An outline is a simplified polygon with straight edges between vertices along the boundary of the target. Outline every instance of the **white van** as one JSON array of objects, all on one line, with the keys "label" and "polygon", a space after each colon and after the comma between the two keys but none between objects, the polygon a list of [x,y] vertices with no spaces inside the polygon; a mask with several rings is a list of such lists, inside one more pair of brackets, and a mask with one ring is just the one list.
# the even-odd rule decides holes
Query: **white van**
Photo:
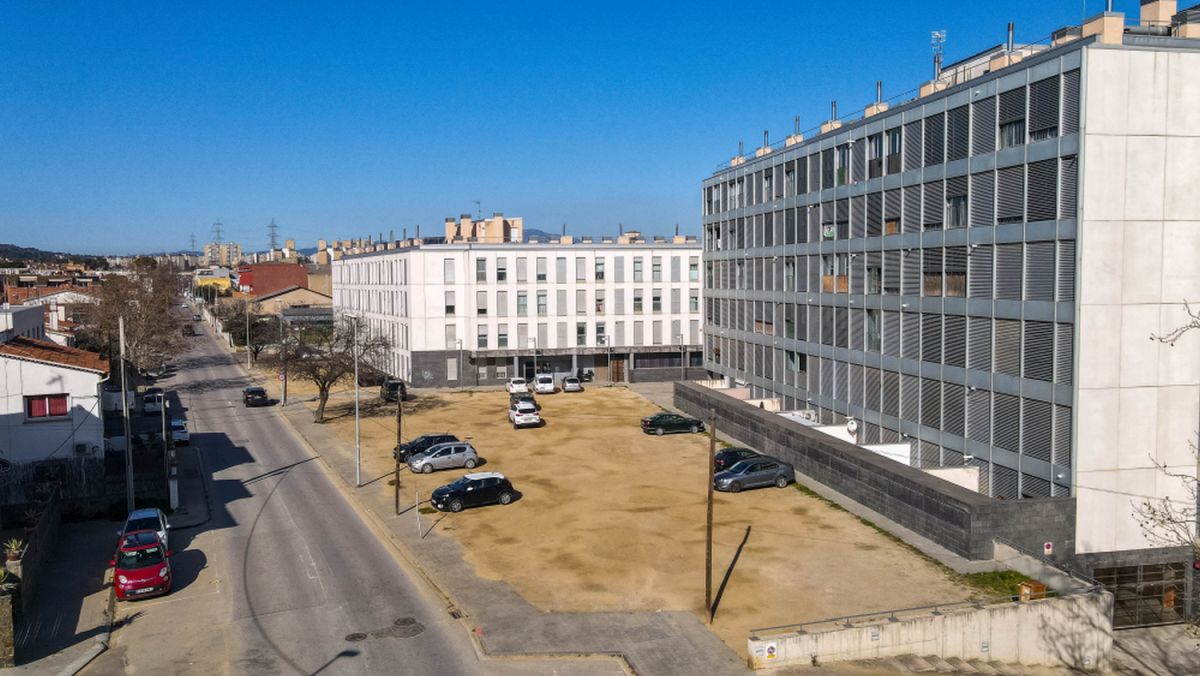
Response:
[{"label": "white van", "polygon": [[142,406],[143,414],[158,414],[162,412],[164,394],[160,392],[145,393],[142,398]]}]

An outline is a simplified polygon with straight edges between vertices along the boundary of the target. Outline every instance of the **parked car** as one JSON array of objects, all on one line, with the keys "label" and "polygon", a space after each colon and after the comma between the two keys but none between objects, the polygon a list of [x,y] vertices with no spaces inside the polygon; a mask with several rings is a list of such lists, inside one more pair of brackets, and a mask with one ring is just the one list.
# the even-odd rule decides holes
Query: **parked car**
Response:
[{"label": "parked car", "polygon": [[264,387],[252,386],[243,389],[243,402],[246,407],[263,406],[270,405],[271,401]]},{"label": "parked car", "polygon": [[186,445],[190,444],[190,432],[188,428],[186,420],[178,418],[172,418],[170,421],[170,432],[172,442],[176,445]]},{"label": "parked car", "polygon": [[407,442],[400,444],[393,449],[393,457],[398,459],[402,462],[406,462],[410,456],[421,453],[436,445],[449,442],[455,442],[460,441],[455,435],[448,433],[430,433],[415,438]]},{"label": "parked car", "polygon": [[169,559],[172,553],[166,547],[155,532],[151,530],[140,530],[124,534],[121,538],[116,551],[109,563],[114,568],[113,575],[115,596],[117,600],[125,600],[163,595],[170,593],[172,580]]},{"label": "parked car", "polygon": [[714,468],[717,473],[730,469],[740,461],[761,456],[757,452],[747,448],[739,448],[738,447],[725,449],[716,453],[714,460]]},{"label": "parked car", "polygon": [[411,472],[431,473],[436,470],[464,467],[472,470],[480,461],[474,448],[467,442],[459,441],[434,445],[423,452],[411,455],[406,462]]},{"label": "parked car", "polygon": [[703,421],[672,413],[665,412],[642,418],[641,423],[642,431],[648,434],[652,433],[660,436],[670,432],[688,432],[695,433],[705,430]]},{"label": "parked car", "polygon": [[509,420],[513,425],[514,429],[525,427],[536,427],[542,425],[542,420],[536,406],[526,401],[519,401],[510,405],[508,416]]},{"label": "parked car", "polygon": [[539,394],[550,394],[555,393],[556,390],[553,375],[537,375],[534,381],[534,391]]},{"label": "parked car", "polygon": [[752,488],[772,485],[785,489],[794,479],[794,468],[789,464],[770,457],[761,456],[742,460],[729,469],[716,475],[714,479],[714,488],[719,491],[738,492],[745,488]]},{"label": "parked car", "polygon": [[511,394],[516,393],[525,393],[529,392],[528,384],[524,378],[515,377],[508,380],[505,386],[507,392]]},{"label": "parked car", "polygon": [[574,376],[568,376],[563,378],[561,384],[563,392],[579,392],[583,391],[583,387],[579,378]]},{"label": "parked car", "polygon": [[455,481],[434,490],[431,497],[431,502],[435,508],[443,511],[458,512],[465,508],[488,504],[509,505],[517,495],[507,477],[497,472],[482,472],[467,474]]},{"label": "parked car", "polygon": [[161,541],[165,548],[168,544],[169,532],[170,527],[164,514],[159,508],[141,508],[130,513],[122,529],[117,533],[120,538],[128,534],[139,531],[153,531]]},{"label": "parked car", "polygon": [[142,396],[142,409],[144,414],[158,414],[162,412],[164,394],[160,388],[150,388],[159,391],[153,392],[148,389]]},{"label": "parked car", "polygon": [[358,382],[359,386],[365,386],[370,387],[382,385],[388,378],[387,374],[377,369],[367,366],[365,366],[359,369],[358,378]]},{"label": "parked car", "polygon": [[532,404],[540,411],[541,407],[532,393],[525,392],[523,393],[518,393],[510,394],[510,408],[516,403],[523,401],[526,401]]},{"label": "parked car", "polygon": [[403,401],[407,396],[405,384],[401,380],[389,378],[380,385],[379,396],[386,402]]}]

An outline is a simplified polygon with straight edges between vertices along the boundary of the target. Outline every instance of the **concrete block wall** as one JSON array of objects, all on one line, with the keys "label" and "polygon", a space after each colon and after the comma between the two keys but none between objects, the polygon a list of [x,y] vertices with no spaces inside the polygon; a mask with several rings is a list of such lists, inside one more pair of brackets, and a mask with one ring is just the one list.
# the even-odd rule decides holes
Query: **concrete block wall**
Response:
[{"label": "concrete block wall", "polygon": [[1052,498],[1006,501],[996,500],[904,465],[847,442],[835,438],[695,383],[681,382],[675,385],[675,406],[685,413],[709,421],[711,409],[716,411],[718,433],[726,433],[749,444],[756,450],[792,463],[796,470],[826,485],[858,503],[968,559],[981,560],[993,557],[993,538],[1002,538],[1024,549],[1041,552],[1044,543],[1052,542],[1055,558],[1072,553],[1075,511],[1073,498]]}]

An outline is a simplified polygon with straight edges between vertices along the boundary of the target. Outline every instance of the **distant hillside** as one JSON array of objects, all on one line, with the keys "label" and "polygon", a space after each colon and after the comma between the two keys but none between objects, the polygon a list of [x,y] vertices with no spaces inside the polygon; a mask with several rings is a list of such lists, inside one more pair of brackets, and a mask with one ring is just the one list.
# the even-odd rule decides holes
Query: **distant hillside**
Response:
[{"label": "distant hillside", "polygon": [[0,243],[0,267],[16,267],[8,264],[18,264],[66,262],[75,261],[79,262],[104,261],[101,257],[46,251],[31,247],[22,247],[12,244]]}]

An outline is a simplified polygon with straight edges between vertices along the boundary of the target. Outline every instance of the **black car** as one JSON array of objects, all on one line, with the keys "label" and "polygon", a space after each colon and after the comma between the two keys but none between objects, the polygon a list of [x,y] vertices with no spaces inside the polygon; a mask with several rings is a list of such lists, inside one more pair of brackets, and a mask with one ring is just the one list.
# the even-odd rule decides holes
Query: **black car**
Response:
[{"label": "black car", "polygon": [[271,401],[266,391],[263,387],[252,386],[248,387],[243,390],[243,402],[245,406],[249,407],[270,405]]},{"label": "black car", "polygon": [[414,454],[423,452],[435,445],[443,443],[460,441],[455,435],[448,433],[432,433],[419,436],[407,442],[394,447],[393,452],[393,458],[405,463],[409,457]]},{"label": "black car", "polygon": [[527,401],[533,404],[536,410],[540,411],[542,408],[535,398],[534,394],[527,392],[523,392],[519,393],[514,393],[510,394],[510,409],[518,403],[522,401]]},{"label": "black car", "polygon": [[677,414],[664,412],[643,418],[640,423],[644,433],[661,435],[671,432],[689,432],[693,433],[704,431],[704,425],[702,421]]},{"label": "black car", "polygon": [[721,472],[729,469],[740,461],[751,458],[758,457],[760,454],[750,449],[737,447],[725,449],[715,454],[714,467],[715,472]]},{"label": "black car", "polygon": [[465,508],[488,504],[508,505],[515,499],[516,493],[508,479],[498,472],[480,472],[465,475],[452,483],[438,488],[433,491],[431,498],[432,505],[441,511],[460,512]]},{"label": "black car", "polygon": [[407,397],[405,384],[399,380],[390,378],[380,385],[380,398],[387,402],[403,401]]}]

